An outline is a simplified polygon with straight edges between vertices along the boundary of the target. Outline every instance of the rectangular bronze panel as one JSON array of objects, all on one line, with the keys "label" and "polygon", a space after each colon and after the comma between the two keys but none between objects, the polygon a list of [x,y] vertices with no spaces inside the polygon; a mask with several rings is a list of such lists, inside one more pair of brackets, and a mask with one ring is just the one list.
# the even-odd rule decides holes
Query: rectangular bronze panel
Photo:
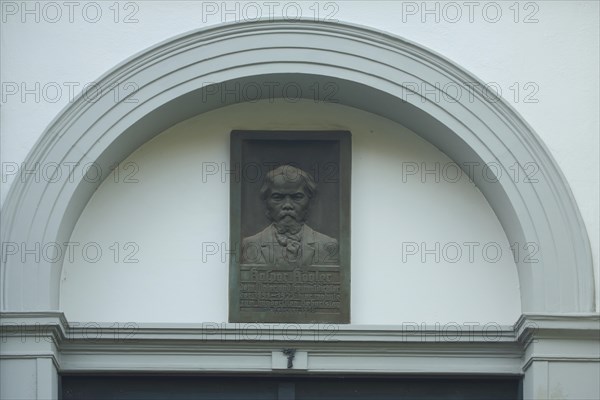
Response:
[{"label": "rectangular bronze panel", "polygon": [[236,250],[230,259],[229,322],[350,323],[350,208],[351,134],[346,131],[232,131],[231,138],[230,248]]}]

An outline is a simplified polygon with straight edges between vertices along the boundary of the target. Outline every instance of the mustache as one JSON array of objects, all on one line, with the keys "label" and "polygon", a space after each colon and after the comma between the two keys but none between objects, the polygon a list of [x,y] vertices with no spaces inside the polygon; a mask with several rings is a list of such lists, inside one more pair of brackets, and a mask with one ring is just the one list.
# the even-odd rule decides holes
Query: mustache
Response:
[{"label": "mustache", "polygon": [[307,210],[297,210],[289,208],[283,209],[267,209],[266,215],[270,221],[274,222],[283,223],[283,224],[295,222],[298,223],[303,223],[307,220],[308,214]]},{"label": "mustache", "polygon": [[286,217],[290,217],[294,219],[294,220],[298,220],[298,215],[295,211],[291,210],[284,210],[280,211],[274,215],[275,219],[279,221],[284,219]]}]

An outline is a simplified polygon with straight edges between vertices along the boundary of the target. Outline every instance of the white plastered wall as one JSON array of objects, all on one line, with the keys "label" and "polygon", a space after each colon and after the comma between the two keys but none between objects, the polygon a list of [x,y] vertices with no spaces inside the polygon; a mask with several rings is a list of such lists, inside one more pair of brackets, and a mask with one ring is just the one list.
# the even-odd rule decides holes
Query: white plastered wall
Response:
[{"label": "white plastered wall", "polygon": [[[514,2],[456,2],[358,1],[316,2],[312,1],[276,2],[271,12],[262,2],[258,2],[264,17],[293,17],[296,4],[304,18],[330,19],[363,25],[401,36],[440,53],[501,91],[503,97],[516,109],[541,137],[565,174],[579,206],[591,241],[595,273],[598,281],[599,206],[599,116],[598,76],[600,33],[598,24],[599,6],[597,1],[553,1],[521,2],[515,9]],[[224,22],[246,21],[254,16],[244,2],[145,1],[127,2],[80,2],[71,12],[64,2],[56,2],[62,15],[57,19],[53,8],[44,8],[43,2],[22,2],[2,1],[0,80],[3,84],[0,113],[2,177],[0,200],[4,200],[12,183],[20,178],[13,167],[19,167],[48,124],[87,84],[92,83],[101,75],[132,55],[178,34]],[[96,19],[94,3],[99,5],[102,14]],[[598,309],[598,284],[596,284],[596,301]],[[57,85],[62,91],[57,95],[54,90]]]},{"label": "white plastered wall", "polygon": [[[599,229],[598,207],[599,167],[599,94],[599,6],[597,1],[551,1],[521,2],[519,17],[515,20],[513,1],[499,2],[504,16],[494,24],[482,18],[481,7],[494,2],[478,2],[473,22],[468,19],[466,7],[462,7],[463,17],[458,22],[449,22],[444,16],[437,23],[435,14],[423,14],[423,2],[391,1],[338,1],[319,3],[320,11],[326,3],[336,5],[334,19],[363,25],[401,36],[440,53],[487,82],[498,84],[504,97],[538,133],[561,168],[574,193],[590,237],[597,282]],[[0,76],[2,83],[16,84],[21,89],[17,94],[8,96],[3,85],[0,112],[0,155],[3,166],[20,164],[49,123],[71,99],[67,84],[77,84],[75,92],[132,55],[175,35],[224,22],[221,13],[205,17],[202,12],[203,2],[179,1],[172,2],[150,1],[122,2],[136,5],[135,23],[123,24],[123,18],[131,9],[122,8],[117,23],[110,9],[112,2],[100,2],[104,16],[92,24],[81,17],[81,7],[89,2],[80,3],[72,22],[65,17],[56,24],[21,13],[8,16],[2,8]],[[525,398],[598,398],[598,365],[587,362],[570,364],[555,360],[534,362],[543,372],[535,375],[532,387],[525,389]],[[40,367],[28,362],[3,360],[2,381],[13,385],[1,384],[3,397],[31,398],[36,391],[39,398],[50,398],[31,380]],[[103,293],[95,298],[94,285],[107,287],[106,282],[86,282],[90,290],[80,299],[86,299],[80,309],[95,310],[97,319],[113,320],[122,318],[135,304],[134,291],[128,295],[130,303],[119,303],[110,316],[101,316]],[[35,88],[36,83],[43,85],[57,83],[64,91],[57,99],[39,94],[22,95],[22,85]],[[162,302],[160,312],[165,313],[166,304],[172,304],[190,293],[175,291],[170,294],[155,291],[152,301]],[[367,276],[362,284],[363,294],[353,285],[354,294],[370,308],[382,298],[367,298],[367,291],[374,292]],[[353,321],[370,322],[381,316],[366,315],[367,308],[360,309],[355,299],[353,306]],[[3,168],[0,200],[4,200],[11,185],[19,176],[5,173]],[[508,306],[503,310],[491,307],[483,320],[502,315],[513,318]],[[304,16],[311,18],[313,0],[294,2],[301,5]],[[134,264],[127,264],[122,272],[121,265],[113,266],[113,273],[133,275],[130,267],[140,268]],[[215,264],[213,275],[219,278],[225,290],[225,270]],[[220,316],[203,314],[199,319],[224,319],[225,307],[220,302]],[[152,289],[148,281],[138,277],[136,290]],[[525,24],[524,17],[536,9],[535,22]],[[418,7],[415,15],[402,14],[410,4]],[[120,244],[132,238],[126,229],[118,238]],[[113,292],[123,283],[116,279],[107,283]],[[94,228],[101,234],[111,221],[106,220]],[[446,2],[430,2],[429,8],[443,7]],[[20,8],[25,2],[2,1],[2,6],[14,3]],[[410,278],[408,272],[389,267],[388,271],[405,274]],[[354,268],[354,285],[362,272]],[[46,385],[50,393],[57,393],[53,385]],[[124,196],[125,187],[119,187],[119,195]],[[235,13],[226,19],[231,22],[236,19]],[[462,310],[453,310],[455,320]],[[68,291],[64,285],[63,305]],[[42,374],[43,380],[56,375]],[[598,283],[595,290],[598,310]],[[394,296],[401,297],[403,293],[395,290]],[[482,298],[473,298],[472,303],[479,303]],[[403,320],[411,320],[410,315],[402,315]],[[159,160],[154,160],[154,168],[161,164]],[[221,147],[221,154],[226,156],[227,150]],[[280,2],[279,10],[289,2]],[[556,348],[547,354],[556,355]],[[135,176],[142,177],[142,169]],[[76,231],[75,236],[86,232]]]},{"label": "white plastered wall", "polygon": [[267,101],[234,105],[201,115],[178,124],[141,147],[122,163],[120,171],[108,177],[95,193],[82,214],[71,237],[72,256],[65,261],[61,283],[61,307],[70,321],[121,322],[227,322],[229,223],[229,180],[233,178],[229,161],[229,132],[234,129],[339,129],[352,131],[352,324],[426,324],[471,323],[512,325],[520,314],[518,278],[510,246],[499,222],[483,196],[469,179],[440,151],[404,127],[383,118],[345,106],[309,101]]}]

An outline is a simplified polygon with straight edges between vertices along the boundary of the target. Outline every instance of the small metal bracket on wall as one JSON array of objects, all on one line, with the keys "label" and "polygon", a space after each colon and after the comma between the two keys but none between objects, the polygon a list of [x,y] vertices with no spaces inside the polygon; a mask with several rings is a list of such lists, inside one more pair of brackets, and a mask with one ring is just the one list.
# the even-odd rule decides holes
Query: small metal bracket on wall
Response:
[{"label": "small metal bracket on wall", "polygon": [[296,350],[297,349],[287,348],[282,350],[283,354],[287,356],[287,367],[288,369],[293,368],[293,361],[295,356]]}]

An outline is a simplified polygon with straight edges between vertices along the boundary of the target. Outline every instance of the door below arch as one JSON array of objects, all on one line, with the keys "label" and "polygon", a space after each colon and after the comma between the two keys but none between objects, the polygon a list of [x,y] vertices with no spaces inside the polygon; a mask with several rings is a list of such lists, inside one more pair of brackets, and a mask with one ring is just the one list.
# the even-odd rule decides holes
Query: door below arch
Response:
[{"label": "door below arch", "polygon": [[416,399],[420,400],[449,399],[466,399],[489,400],[521,399],[521,376],[421,376],[417,377],[401,376],[327,376],[245,375],[241,376],[185,375],[125,375],[63,375],[61,379],[62,395],[63,400],[86,399],[107,399],[116,400],[137,399],[156,400],[160,399],[183,400],[193,399],[264,400],[336,400],[363,399],[367,400]]}]

